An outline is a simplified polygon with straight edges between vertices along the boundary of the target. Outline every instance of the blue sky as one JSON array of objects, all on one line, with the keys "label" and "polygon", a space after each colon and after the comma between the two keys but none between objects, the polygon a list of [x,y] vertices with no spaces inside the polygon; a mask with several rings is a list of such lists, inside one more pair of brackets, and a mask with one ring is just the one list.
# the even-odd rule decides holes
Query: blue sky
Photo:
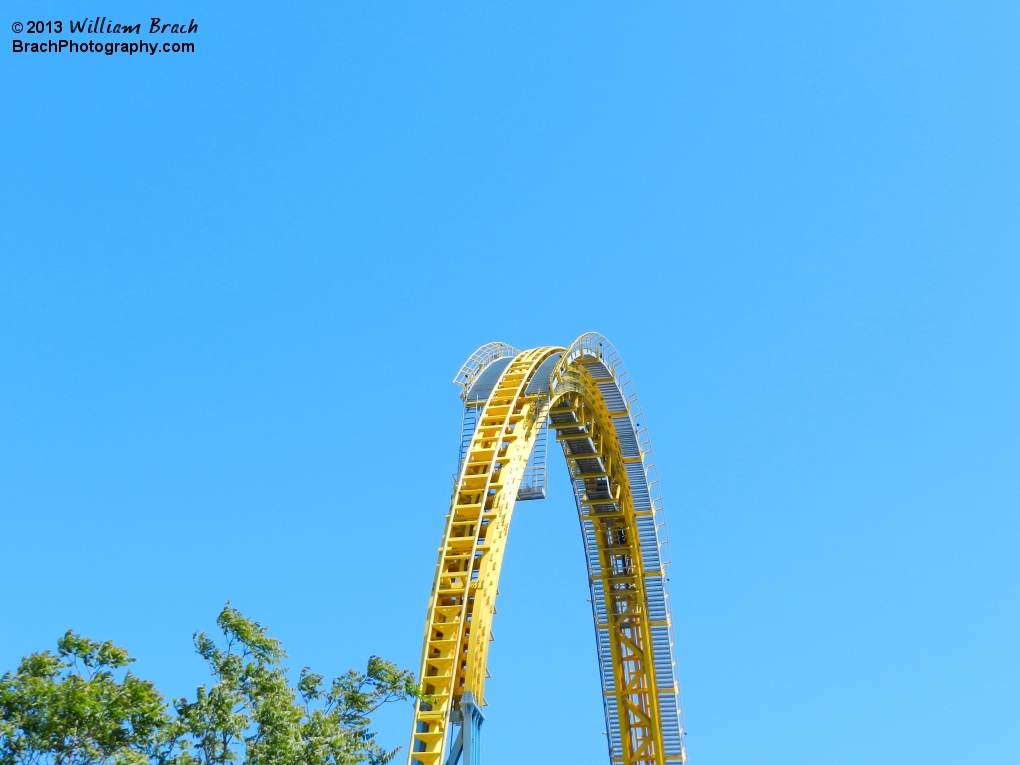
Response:
[{"label": "blue sky", "polygon": [[[228,599],[285,641],[296,666],[337,674],[377,653],[416,668],[427,597],[455,462],[459,398],[449,379],[479,344],[564,345],[586,330],[607,334],[632,370],[655,448],[672,537],[674,604],[691,763],[1014,763],[1019,697],[1020,406],[1018,5],[989,2],[522,4],[498,9],[465,3],[105,3],[3,1],[6,48],[0,56],[0,409],[0,670],[71,628],[130,648],[140,672],[173,696],[191,692],[206,676],[188,641]],[[486,763],[605,761],[601,706],[580,538],[563,466],[554,463],[551,498],[518,508],[501,585],[484,739]],[[14,20],[83,18],[97,12],[118,20],[197,19],[196,53],[141,57],[12,54]],[[404,706],[379,717],[383,743],[406,745],[411,710]]]}]

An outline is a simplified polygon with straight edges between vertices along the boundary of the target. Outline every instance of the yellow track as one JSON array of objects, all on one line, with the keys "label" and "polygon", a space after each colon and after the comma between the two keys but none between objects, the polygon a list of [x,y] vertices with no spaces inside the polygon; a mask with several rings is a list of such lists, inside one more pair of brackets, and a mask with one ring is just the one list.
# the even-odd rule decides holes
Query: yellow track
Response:
[{"label": "yellow track", "polygon": [[[654,469],[635,395],[628,395],[629,378],[607,340],[595,334],[584,335],[568,349],[547,346],[518,353],[509,361],[488,397],[471,411],[477,423],[463,454],[442,541],[428,610],[420,676],[431,702],[417,705],[408,759],[409,765],[444,765],[452,726],[461,725],[470,702],[483,707],[486,664],[498,583],[512,513],[523,478],[542,428],[548,426],[563,448],[575,492],[586,549],[602,675],[611,762],[626,765],[661,765],[683,763],[685,758],[665,572],[661,554],[661,505],[654,493]],[[475,370],[475,376],[490,359],[484,357]],[[464,761],[477,765],[466,751]],[[465,395],[472,380],[464,381]]]}]

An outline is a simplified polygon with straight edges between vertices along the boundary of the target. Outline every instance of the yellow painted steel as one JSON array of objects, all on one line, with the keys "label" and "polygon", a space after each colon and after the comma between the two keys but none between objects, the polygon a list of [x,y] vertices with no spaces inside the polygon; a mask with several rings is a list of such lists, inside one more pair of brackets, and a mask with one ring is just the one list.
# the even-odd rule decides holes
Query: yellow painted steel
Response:
[{"label": "yellow painted steel", "polygon": [[[625,457],[611,419],[613,413],[583,360],[563,356],[554,368],[552,390],[532,396],[525,392],[542,362],[565,349],[546,346],[522,352],[511,360],[481,410],[455,485],[439,554],[426,622],[420,676],[432,704],[420,703],[416,711],[408,756],[409,765],[443,765],[451,722],[466,691],[472,693],[476,703],[483,706],[486,664],[500,571],[511,518],[521,480],[542,423],[552,414],[552,427],[561,445],[570,433],[588,436],[596,454],[564,451],[573,481],[584,481],[585,493],[579,497],[580,511],[593,519],[599,559],[596,573],[606,600],[605,623],[595,626],[608,630],[613,677],[603,677],[604,694],[615,699],[622,748],[611,760],[622,765],[662,765],[684,761],[684,756],[666,758],[659,724],[659,692],[652,653],[651,621],[646,604],[645,576],[639,541],[638,513],[632,500],[626,465],[641,457]],[[598,458],[603,469],[596,473],[582,471],[577,461]]]},{"label": "yellow painted steel", "polygon": [[[645,606],[646,594],[636,513],[632,500],[625,462],[605,400],[584,365],[560,363],[556,370],[558,397],[553,401],[552,412],[571,411],[576,421],[557,428],[557,441],[563,441],[563,430],[583,428],[591,437],[596,454],[565,455],[573,477],[584,477],[587,486],[606,477],[608,492],[617,509],[611,512],[593,512],[602,584],[607,606],[606,617],[609,634],[612,659],[613,687],[619,718],[622,750],[617,761],[630,765],[662,765],[666,762],[661,731],[657,723],[659,715],[657,686],[651,652],[650,624]],[[577,469],[577,460],[601,457],[605,475],[586,474]],[[605,499],[596,499],[594,491],[587,491],[581,503],[590,511],[595,506],[608,504]]]}]

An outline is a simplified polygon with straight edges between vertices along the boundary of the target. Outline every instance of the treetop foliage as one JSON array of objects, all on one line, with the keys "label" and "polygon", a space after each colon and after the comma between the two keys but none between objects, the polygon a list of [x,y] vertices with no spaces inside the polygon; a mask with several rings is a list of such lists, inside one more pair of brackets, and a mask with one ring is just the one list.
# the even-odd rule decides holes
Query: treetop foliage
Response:
[{"label": "treetop foliage", "polygon": [[422,697],[415,676],[376,656],[370,657],[365,672],[351,671],[328,682],[305,666],[294,686],[281,662],[288,657],[279,641],[267,635],[266,628],[227,604],[216,620],[223,637],[217,641],[204,632],[194,634],[194,645],[212,672],[210,682],[197,688],[193,701],[183,697],[167,703],[152,682],[136,678],[126,667],[134,661],[122,647],[93,641],[69,631],[59,640],[56,654],[46,651],[25,657],[17,669],[0,677],[0,765],[227,765],[234,762],[249,765],[380,765],[391,761],[399,749],[383,750],[370,727],[372,714],[385,703]]}]

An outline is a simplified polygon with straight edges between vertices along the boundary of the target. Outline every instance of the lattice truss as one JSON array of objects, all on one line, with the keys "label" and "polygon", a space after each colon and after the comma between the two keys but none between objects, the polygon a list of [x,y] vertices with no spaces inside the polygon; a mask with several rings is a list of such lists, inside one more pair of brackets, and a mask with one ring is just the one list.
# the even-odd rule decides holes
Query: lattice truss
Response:
[{"label": "lattice truss", "polygon": [[572,482],[587,560],[611,763],[625,765],[660,765],[685,763],[686,756],[666,567],[669,562],[664,516],[651,449],[640,407],[628,374],[617,353],[603,336],[588,332],[568,348],[544,347],[521,352],[500,342],[483,346],[470,357],[453,381],[463,386],[464,409],[459,465],[430,598],[420,675],[431,701],[418,703],[408,755],[408,765],[478,765],[486,664],[503,553],[515,501],[545,498],[545,442],[550,430],[563,450]]}]

